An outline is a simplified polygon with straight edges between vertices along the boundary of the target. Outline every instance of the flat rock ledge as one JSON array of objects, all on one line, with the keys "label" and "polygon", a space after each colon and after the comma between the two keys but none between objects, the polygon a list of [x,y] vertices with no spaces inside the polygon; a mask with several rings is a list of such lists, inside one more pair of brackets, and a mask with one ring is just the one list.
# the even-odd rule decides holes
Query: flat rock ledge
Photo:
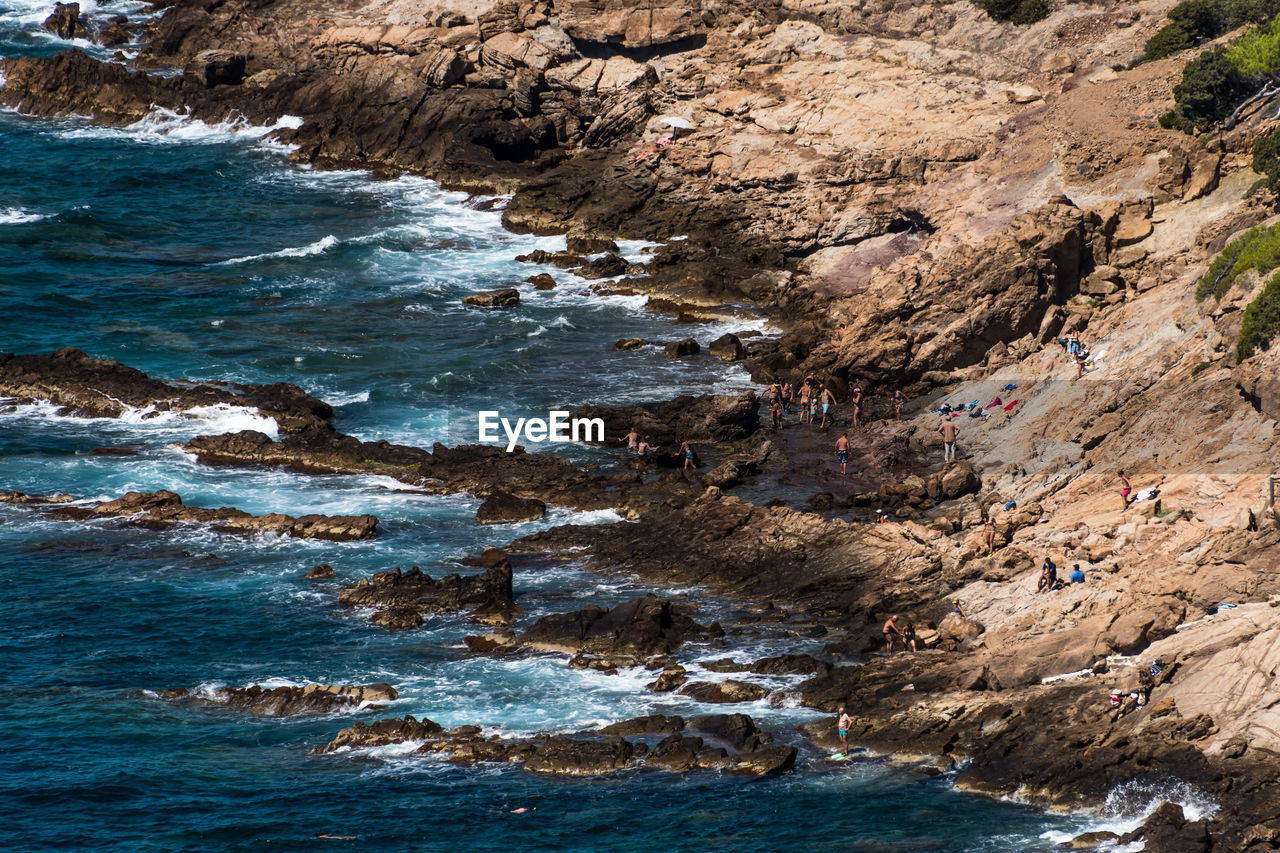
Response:
[{"label": "flat rock ledge", "polygon": [[241,534],[270,533],[297,538],[343,541],[367,540],[376,537],[378,520],[374,515],[343,516],[307,515],[299,517],[278,513],[255,516],[242,510],[227,507],[217,508],[186,507],[178,494],[165,490],[147,493],[129,492],[117,499],[93,505],[66,506],[72,499],[66,495],[38,496],[16,491],[0,492],[0,502],[31,505],[55,505],[48,513],[58,520],[73,521],[114,518],[132,526],[162,529],[186,523],[207,524],[216,532]]},{"label": "flat rock ledge", "polygon": [[487,762],[520,763],[527,772],[548,776],[599,777],[635,769],[646,769],[680,773],[706,769],[753,776],[782,774],[794,768],[797,748],[776,742],[772,735],[759,729],[751,717],[743,714],[719,714],[685,720],[681,717],[656,715],[623,721],[594,731],[565,735],[542,735],[527,739],[504,739],[495,735],[486,738],[480,726],[463,726],[448,732],[432,721],[411,716],[368,723],[358,722],[341,732],[318,752],[325,753],[344,748],[361,748],[420,741],[417,753],[437,756],[456,764]]}]

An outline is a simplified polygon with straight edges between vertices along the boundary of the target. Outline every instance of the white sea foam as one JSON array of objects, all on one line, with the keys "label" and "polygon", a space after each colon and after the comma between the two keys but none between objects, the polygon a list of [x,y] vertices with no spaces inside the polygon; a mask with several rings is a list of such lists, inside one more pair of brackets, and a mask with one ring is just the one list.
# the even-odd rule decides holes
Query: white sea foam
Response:
[{"label": "white sea foam", "polygon": [[108,426],[118,424],[142,430],[163,432],[176,431],[187,433],[194,430],[208,434],[216,434],[252,430],[262,432],[274,438],[279,436],[279,428],[275,419],[264,415],[256,408],[221,404],[194,407],[187,410],[159,411],[152,407],[141,408],[129,407],[117,418],[91,418],[61,414],[61,406],[45,401],[13,406],[11,411],[0,413],[0,419],[40,420]]},{"label": "white sea foam", "polygon": [[322,398],[332,406],[336,408],[349,405],[368,402],[370,398],[370,392],[367,390],[356,392],[337,392],[324,394]]},{"label": "white sea foam", "polygon": [[340,241],[332,235],[327,235],[321,239],[302,247],[281,249],[277,251],[229,259],[221,263],[224,265],[234,265],[270,259],[304,257],[317,255],[337,245]]},{"label": "white sea foam", "polygon": [[301,126],[303,120],[296,116],[284,116],[269,125],[254,125],[241,115],[234,115],[213,125],[191,117],[188,110],[180,112],[156,106],[148,115],[128,126],[117,129],[92,126],[79,126],[63,132],[67,138],[125,138],[148,144],[216,144],[234,140],[249,140],[260,146],[289,149],[268,137],[282,129],[295,129]]},{"label": "white sea foam", "polygon": [[[40,221],[48,217],[44,215],[34,213],[20,208],[0,208],[0,225],[5,225],[22,224]],[[0,84],[1,86],[4,78],[0,75]]]}]

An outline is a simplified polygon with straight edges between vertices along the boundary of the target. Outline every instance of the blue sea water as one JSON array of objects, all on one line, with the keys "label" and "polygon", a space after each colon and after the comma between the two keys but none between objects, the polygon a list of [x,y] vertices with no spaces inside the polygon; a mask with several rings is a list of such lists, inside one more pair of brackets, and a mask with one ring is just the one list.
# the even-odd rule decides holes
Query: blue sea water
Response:
[{"label": "blue sea water", "polygon": [[[645,713],[707,714],[716,708],[642,689],[651,673],[603,674],[567,669],[561,656],[497,660],[467,655],[460,639],[477,628],[460,617],[438,617],[416,631],[388,634],[336,602],[341,585],[380,569],[418,564],[433,575],[454,571],[461,556],[556,523],[616,521],[612,513],[579,514],[556,508],[546,521],[494,530],[474,524],[475,499],[415,495],[389,479],[204,468],[170,445],[195,434],[273,426],[251,411],[227,409],[113,421],[58,417],[49,407],[25,406],[0,414],[0,488],[104,499],[131,490],[173,489],[189,504],[287,512],[374,512],[382,521],[377,541],[341,544],[222,536],[197,528],[160,532],[55,522],[23,507],[0,506],[0,732],[0,809],[10,850],[571,850],[650,851],[717,850],[1002,851],[1046,849],[1093,823],[954,792],[948,776],[929,778],[878,760],[831,764],[792,730],[815,713],[761,702],[737,707],[803,749],[795,773],[771,779],[633,772],[598,781],[547,780],[508,766],[461,767],[411,755],[408,746],[318,756],[312,751],[354,720],[415,713],[449,726],[476,723],[495,733],[573,731]],[[419,444],[467,439],[478,407],[530,415],[554,406],[631,401],[746,385],[742,372],[707,360],[671,361],[651,349],[615,352],[617,337],[683,338],[690,328],[644,312],[638,298],[598,296],[566,273],[515,263],[513,257],[536,248],[562,248],[563,239],[511,235],[500,228],[501,199],[470,199],[414,177],[379,182],[354,172],[321,173],[293,166],[261,127],[207,127],[162,112],[127,130],[99,129],[80,119],[38,120],[2,112],[0,123],[0,351],[43,352],[71,345],[166,378],[293,382],[334,404],[339,428],[361,437]],[[384,712],[281,720],[161,701],[153,692],[168,688],[382,681],[402,692]],[[649,590],[638,582],[570,567],[518,573],[515,588],[526,620],[592,603],[610,605]],[[45,54],[70,47],[37,28],[53,3],[0,0],[0,55]],[[461,296],[542,271],[561,280],[554,292],[523,290],[521,307],[504,313],[462,308]],[[681,653],[686,666],[728,655],[751,658],[795,647],[767,639]],[[338,578],[314,583],[301,576],[320,561],[334,565]],[[730,606],[689,590],[662,591],[705,599],[708,619]],[[94,16],[137,10],[141,4],[86,5]],[[704,343],[731,326],[695,328]],[[93,454],[103,446],[130,448],[132,456]],[[797,679],[761,678],[769,687],[788,687]],[[643,245],[627,244],[626,254],[642,260]]]}]

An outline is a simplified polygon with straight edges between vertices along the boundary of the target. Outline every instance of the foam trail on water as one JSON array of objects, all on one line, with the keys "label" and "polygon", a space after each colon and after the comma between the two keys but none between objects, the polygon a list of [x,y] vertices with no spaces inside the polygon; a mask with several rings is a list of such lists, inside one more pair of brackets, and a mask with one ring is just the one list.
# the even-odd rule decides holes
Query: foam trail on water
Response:
[{"label": "foam trail on water", "polygon": [[232,265],[252,262],[261,260],[294,257],[307,257],[322,253],[340,242],[334,235],[326,235],[325,237],[306,246],[294,248],[289,248],[267,253],[230,259],[222,262],[223,265]]},{"label": "foam trail on water", "polygon": [[[33,213],[20,208],[11,208],[0,208],[0,225],[24,224],[25,223],[37,222],[47,218],[45,215]],[[3,75],[0,75],[0,86],[3,86]]]}]

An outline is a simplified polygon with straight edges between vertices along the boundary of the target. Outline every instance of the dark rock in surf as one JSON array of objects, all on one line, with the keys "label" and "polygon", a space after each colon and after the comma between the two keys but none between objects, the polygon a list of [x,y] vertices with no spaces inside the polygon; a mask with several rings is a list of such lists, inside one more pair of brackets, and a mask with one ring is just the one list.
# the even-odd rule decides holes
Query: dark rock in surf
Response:
[{"label": "dark rock in surf", "polygon": [[402,719],[384,719],[371,724],[360,721],[341,731],[325,746],[316,751],[321,752],[331,752],[343,747],[362,748],[381,746],[408,741],[424,740],[440,734],[444,731],[443,727],[431,720],[424,718],[420,721],[412,716],[407,716]]},{"label": "dark rock in surf", "polygon": [[518,304],[520,300],[519,290],[513,288],[501,288],[493,290],[480,292],[468,295],[462,300],[464,304],[490,308],[500,308],[513,306]]},{"label": "dark rock in surf", "polygon": [[685,357],[697,354],[702,350],[696,339],[688,338],[680,341],[668,343],[664,347],[664,355],[671,358]]},{"label": "dark rock in surf", "polygon": [[532,284],[536,290],[543,291],[554,290],[557,286],[557,281],[549,274],[545,273],[541,273],[529,277],[525,279],[526,282]]},{"label": "dark rock in surf", "polygon": [[708,344],[708,350],[709,354],[723,361],[737,361],[746,358],[747,353],[746,349],[736,335],[727,333]]},{"label": "dark rock in surf", "polygon": [[56,3],[53,12],[44,21],[41,26],[64,40],[71,40],[77,38],[88,38],[88,33],[81,16],[80,3]]},{"label": "dark rock in surf", "polygon": [[649,436],[653,444],[671,444],[679,440],[700,441],[734,441],[752,435],[759,429],[758,400],[753,391],[736,396],[718,395],[681,396],[670,400],[630,406],[581,406],[572,413],[573,418],[600,418],[605,421],[605,437],[621,436],[634,429],[643,436]]},{"label": "dark rock in surf", "polygon": [[680,611],[670,601],[650,595],[621,604],[610,610],[593,606],[569,613],[551,615],[538,620],[519,637],[523,646],[536,650],[618,655],[625,654],[641,657],[674,652],[687,640],[704,633],[705,629]]},{"label": "dark rock in surf", "polygon": [[339,602],[344,605],[373,607],[379,610],[373,621],[390,629],[399,630],[419,626],[426,615],[470,610],[473,617],[505,621],[513,615],[516,609],[512,592],[512,570],[509,562],[504,561],[478,575],[464,576],[453,574],[435,580],[415,566],[407,571],[396,570],[383,572],[359,580],[343,589],[339,596]]},{"label": "dark rock in surf", "polygon": [[613,736],[601,741],[578,740],[567,737],[557,736],[548,739],[540,745],[536,753],[527,760],[524,766],[527,771],[547,775],[574,776],[598,776],[617,772],[628,766],[634,753],[633,745],[621,737]]},{"label": "dark rock in surf", "polygon": [[760,685],[731,679],[721,682],[693,682],[686,685],[680,690],[681,694],[707,703],[722,704],[755,701],[763,698],[768,694],[768,690]]},{"label": "dark rock in surf", "polygon": [[304,577],[309,580],[331,578],[335,576],[336,572],[329,564],[321,563],[312,568]]},{"label": "dark rock in surf", "polygon": [[285,686],[270,688],[254,685],[244,688],[223,687],[215,690],[211,698],[204,697],[182,688],[161,693],[161,698],[176,701],[203,702],[246,710],[252,713],[275,717],[338,712],[367,707],[372,710],[381,709],[380,703],[398,699],[398,692],[388,684],[381,683],[366,686],[309,684],[305,686]]},{"label": "dark rock in surf", "polygon": [[518,498],[506,492],[495,492],[485,499],[476,511],[476,521],[482,524],[502,524],[535,521],[544,517],[546,513],[546,505],[542,500]]}]

